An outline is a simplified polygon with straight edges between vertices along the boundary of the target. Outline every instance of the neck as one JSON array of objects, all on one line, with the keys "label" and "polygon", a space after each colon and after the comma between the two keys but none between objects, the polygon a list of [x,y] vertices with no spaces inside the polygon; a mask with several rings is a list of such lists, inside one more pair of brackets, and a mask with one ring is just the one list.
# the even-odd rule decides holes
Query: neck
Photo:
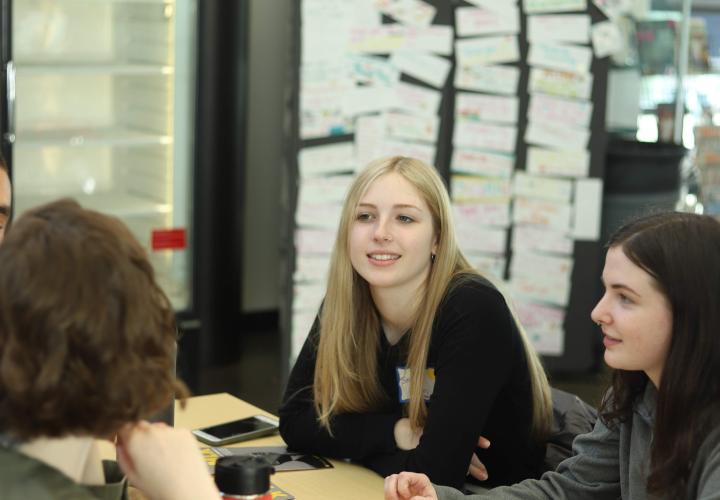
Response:
[{"label": "neck", "polygon": [[101,457],[95,440],[91,437],[83,437],[70,436],[61,438],[39,438],[23,444],[18,448],[22,453],[32,457],[58,470],[73,480],[77,483],[92,485],[101,485],[105,483]]},{"label": "neck", "polygon": [[392,344],[396,344],[411,327],[417,305],[418,294],[410,294],[393,289],[375,288],[371,290],[373,301],[379,313],[387,339]]}]

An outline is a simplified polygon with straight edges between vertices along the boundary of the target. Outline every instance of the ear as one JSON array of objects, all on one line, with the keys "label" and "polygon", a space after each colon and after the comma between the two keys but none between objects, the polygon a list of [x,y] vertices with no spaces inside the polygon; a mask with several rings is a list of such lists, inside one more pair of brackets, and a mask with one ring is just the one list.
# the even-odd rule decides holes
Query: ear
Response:
[{"label": "ear", "polygon": [[438,244],[439,244],[437,235],[435,235],[432,247],[431,253],[433,254],[437,254]]}]

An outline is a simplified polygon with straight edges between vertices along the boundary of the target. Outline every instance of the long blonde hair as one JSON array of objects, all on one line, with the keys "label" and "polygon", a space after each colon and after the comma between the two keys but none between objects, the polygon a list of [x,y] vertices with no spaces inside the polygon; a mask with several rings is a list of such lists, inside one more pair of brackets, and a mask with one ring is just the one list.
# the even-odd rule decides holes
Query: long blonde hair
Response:
[{"label": "long blonde hair", "polygon": [[[381,406],[385,399],[377,376],[380,318],[371,297],[368,284],[352,267],[348,247],[350,227],[353,223],[357,207],[370,185],[378,178],[389,173],[397,173],[414,186],[429,207],[437,240],[437,252],[423,294],[418,298],[410,333],[407,365],[410,370],[410,395],[408,417],[415,428],[423,428],[428,411],[422,393],[433,322],[453,278],[465,274],[477,274],[458,248],[452,219],[449,196],[442,180],[435,169],[416,159],[398,156],[374,160],[360,173],[351,186],[345,201],[331,258],[326,294],[320,317],[320,333],[314,379],[314,401],[320,423],[331,432],[331,417],[336,414],[371,412]],[[549,430],[552,409],[548,382],[539,358],[516,320],[522,338],[530,374],[533,397],[533,434],[542,439]]]}]

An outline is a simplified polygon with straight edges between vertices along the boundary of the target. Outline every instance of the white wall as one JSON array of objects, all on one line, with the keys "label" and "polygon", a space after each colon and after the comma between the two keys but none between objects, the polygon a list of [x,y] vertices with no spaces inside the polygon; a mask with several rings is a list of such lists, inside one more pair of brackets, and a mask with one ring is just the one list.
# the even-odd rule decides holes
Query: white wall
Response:
[{"label": "white wall", "polygon": [[246,189],[245,193],[242,304],[242,312],[255,312],[279,308],[279,296],[280,192],[281,165],[284,148],[283,118],[285,111],[285,86],[288,82],[290,59],[292,0],[250,0],[249,45],[249,78],[246,171]]}]

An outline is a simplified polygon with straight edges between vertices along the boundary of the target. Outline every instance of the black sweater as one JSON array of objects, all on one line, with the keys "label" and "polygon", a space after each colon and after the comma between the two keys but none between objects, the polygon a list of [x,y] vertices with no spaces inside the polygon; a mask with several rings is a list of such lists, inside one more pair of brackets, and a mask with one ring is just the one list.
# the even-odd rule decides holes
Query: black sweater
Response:
[{"label": "black sweater", "polygon": [[[454,283],[443,301],[433,327],[427,365],[435,370],[435,384],[428,406],[428,416],[418,448],[408,451],[398,450],[394,438],[394,424],[403,416],[404,406],[399,400],[397,368],[405,365],[408,334],[397,345],[390,345],[382,331],[378,359],[378,378],[388,401],[373,413],[335,415],[331,421],[333,437],[319,425],[313,403],[312,389],[318,337],[318,320],[314,325],[292,370],[280,412],[280,432],[289,447],[306,452],[358,461],[384,476],[404,470],[426,473],[434,483],[460,488],[465,481],[472,453],[476,452],[489,471],[488,486],[514,483],[526,478],[540,476],[545,446],[533,442],[530,437],[532,402],[528,368],[521,339],[503,297],[492,285],[477,276]],[[487,437],[492,443],[488,450],[475,449],[479,435]]]}]

